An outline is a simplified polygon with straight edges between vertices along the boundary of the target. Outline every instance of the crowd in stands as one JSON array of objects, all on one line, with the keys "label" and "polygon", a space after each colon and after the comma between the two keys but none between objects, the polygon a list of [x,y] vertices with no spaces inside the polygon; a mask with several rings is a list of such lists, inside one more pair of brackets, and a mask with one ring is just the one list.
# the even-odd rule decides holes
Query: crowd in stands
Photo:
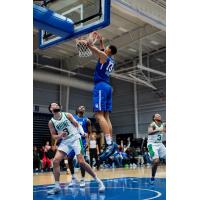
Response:
[{"label": "crowd in stands", "polygon": [[51,147],[48,140],[45,146],[43,146],[40,148],[39,149],[35,146],[34,145],[33,154],[33,168],[34,172],[38,172],[51,171],[51,170],[53,167],[53,159],[56,152],[56,146],[52,145]]},{"label": "crowd in stands", "polygon": [[[85,158],[92,167],[96,167],[97,169],[102,168],[123,168],[121,167],[130,168],[134,168],[147,166],[147,167],[151,166],[151,160],[149,155],[148,150],[145,146],[141,148],[139,147],[134,148],[132,144],[131,146],[130,138],[126,141],[128,145],[124,145],[122,140],[116,147],[116,149],[113,155],[108,158],[107,160],[102,163],[98,160],[98,154],[102,152],[104,147],[104,146],[100,147],[100,149],[97,143],[95,134],[92,134],[88,142],[88,149],[87,147]],[[45,145],[38,149],[35,145],[33,151],[33,168],[34,172],[39,172],[52,171],[53,167],[53,158],[56,152],[56,146],[54,145],[50,145],[48,141],[47,141]],[[61,164],[61,170],[66,170],[66,163],[63,159],[63,161]],[[74,165],[75,167],[79,167],[76,160],[75,156]]]}]

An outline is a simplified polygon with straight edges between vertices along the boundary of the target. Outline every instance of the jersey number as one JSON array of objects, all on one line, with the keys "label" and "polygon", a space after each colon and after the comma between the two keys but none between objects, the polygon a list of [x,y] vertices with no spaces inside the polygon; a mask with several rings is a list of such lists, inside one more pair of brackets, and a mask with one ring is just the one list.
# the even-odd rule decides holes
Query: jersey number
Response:
[{"label": "jersey number", "polygon": [[69,135],[69,132],[67,128],[64,128],[63,131],[66,132],[66,135]]},{"label": "jersey number", "polygon": [[161,135],[157,135],[157,140],[160,141],[161,141]]},{"label": "jersey number", "polygon": [[112,72],[114,65],[114,63],[110,61],[109,62],[109,63],[106,69],[106,71],[110,72],[108,73]]}]

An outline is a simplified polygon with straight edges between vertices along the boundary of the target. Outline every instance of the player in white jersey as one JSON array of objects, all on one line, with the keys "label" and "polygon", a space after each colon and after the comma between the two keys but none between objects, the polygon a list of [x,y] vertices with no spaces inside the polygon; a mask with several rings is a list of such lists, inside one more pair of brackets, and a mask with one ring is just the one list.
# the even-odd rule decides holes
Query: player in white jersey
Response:
[{"label": "player in white jersey", "polygon": [[83,155],[81,154],[82,148],[81,141],[81,137],[79,133],[84,134],[84,132],[82,128],[79,124],[70,113],[66,113],[62,112],[61,111],[60,105],[56,103],[51,103],[49,106],[49,110],[53,115],[52,119],[49,121],[48,125],[53,139],[59,141],[59,143],[57,151],[53,160],[53,172],[55,180],[55,187],[47,192],[49,193],[47,194],[55,194],[61,191],[61,188],[59,184],[60,172],[60,163],[63,158],[68,154],[69,154],[71,150],[74,150],[76,156],[80,166],[87,172],[96,180],[99,185],[99,191],[101,192],[105,190],[105,187],[102,181],[99,179],[90,166],[84,159]]},{"label": "player in white jersey", "polygon": [[148,141],[147,145],[149,152],[150,155],[152,159],[152,176],[150,182],[150,184],[153,184],[155,180],[155,176],[159,162],[159,158],[167,159],[166,158],[166,149],[162,142],[163,134],[165,131],[166,133],[166,128],[164,123],[162,123],[160,114],[157,113],[153,115],[152,122],[149,126],[148,129]]}]

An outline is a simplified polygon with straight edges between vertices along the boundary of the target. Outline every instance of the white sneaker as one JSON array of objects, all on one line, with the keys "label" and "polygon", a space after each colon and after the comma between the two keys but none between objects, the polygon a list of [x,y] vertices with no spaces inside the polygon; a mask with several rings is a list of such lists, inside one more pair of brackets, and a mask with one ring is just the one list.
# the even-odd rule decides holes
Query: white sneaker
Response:
[{"label": "white sneaker", "polygon": [[59,186],[57,186],[51,189],[52,190],[47,191],[47,194],[52,195],[59,193],[61,191],[61,187]]},{"label": "white sneaker", "polygon": [[76,179],[74,178],[73,177],[71,181],[68,186],[68,187],[72,187],[76,185]]},{"label": "white sneaker", "polygon": [[99,190],[98,188],[99,192],[104,192],[105,191],[105,187],[102,181],[101,180],[98,182],[99,186]]},{"label": "white sneaker", "polygon": [[80,187],[85,187],[85,185],[86,185],[84,180],[81,180],[80,183]]}]

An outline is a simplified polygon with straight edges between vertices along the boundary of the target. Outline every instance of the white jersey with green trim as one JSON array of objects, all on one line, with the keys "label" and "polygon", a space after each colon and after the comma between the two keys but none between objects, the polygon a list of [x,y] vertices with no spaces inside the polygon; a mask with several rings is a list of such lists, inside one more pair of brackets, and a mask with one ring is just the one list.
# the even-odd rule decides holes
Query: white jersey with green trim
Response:
[{"label": "white jersey with green trim", "polygon": [[[163,132],[161,131],[157,131],[159,132],[156,132],[152,135],[148,134],[148,143],[162,143],[163,136]],[[150,127],[153,127],[153,130],[163,129],[164,128],[164,124],[162,123],[159,125],[154,122],[153,121],[150,125]]]},{"label": "white jersey with green trim", "polygon": [[61,112],[61,119],[57,120],[52,117],[51,120],[54,126],[54,127],[58,133],[58,134],[62,131],[66,132],[67,137],[65,138],[67,139],[62,139],[67,142],[71,142],[80,138],[80,135],[77,127],[75,127],[72,123],[67,117],[66,114],[68,113]]}]

